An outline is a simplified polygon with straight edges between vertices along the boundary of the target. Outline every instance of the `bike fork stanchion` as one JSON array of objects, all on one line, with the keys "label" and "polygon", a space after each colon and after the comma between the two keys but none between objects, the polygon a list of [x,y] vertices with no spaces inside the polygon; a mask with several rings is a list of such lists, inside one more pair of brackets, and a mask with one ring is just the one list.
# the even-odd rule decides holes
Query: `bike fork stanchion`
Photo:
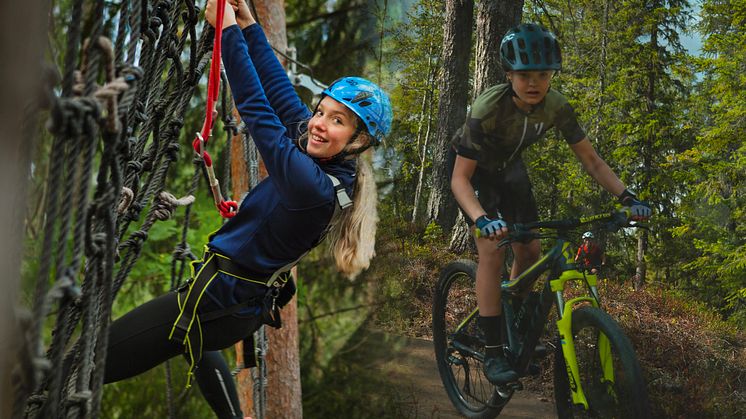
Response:
[{"label": "bike fork stanchion", "polygon": [[613,362],[611,354],[611,346],[608,337],[603,333],[599,331],[598,341],[599,355],[604,378],[604,382],[614,383],[614,375]]},{"label": "bike fork stanchion", "polygon": [[565,303],[562,317],[556,322],[559,333],[563,356],[565,360],[567,371],[567,376],[572,398],[574,404],[582,404],[587,411],[588,409],[588,403],[582,388],[573,337],[572,328],[572,309],[577,303],[586,301],[594,305],[598,304],[593,298],[587,297],[579,297],[568,301]]}]

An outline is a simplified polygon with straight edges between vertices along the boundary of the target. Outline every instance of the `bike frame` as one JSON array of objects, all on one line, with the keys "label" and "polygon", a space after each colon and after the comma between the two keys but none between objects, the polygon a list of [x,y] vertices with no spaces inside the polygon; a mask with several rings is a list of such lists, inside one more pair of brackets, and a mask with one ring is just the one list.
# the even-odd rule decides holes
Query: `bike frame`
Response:
[{"label": "bike frame", "polygon": [[[571,243],[564,239],[566,229],[559,227],[555,244],[551,249],[542,255],[536,263],[515,278],[502,284],[503,295],[502,300],[504,323],[509,326],[506,334],[508,347],[507,354],[520,376],[525,374],[548,319],[553,304],[557,307],[558,319],[556,323],[560,338],[561,348],[567,371],[573,403],[588,409],[588,403],[582,388],[576,356],[572,330],[572,312],[576,305],[588,303],[595,307],[600,307],[600,299],[597,287],[597,276],[579,271],[570,249]],[[519,295],[532,285],[546,271],[550,271],[549,279],[545,283],[533,313],[528,313],[530,324],[522,339],[518,338],[513,326],[515,318],[512,305],[506,297]],[[600,360],[605,381],[614,382],[614,377],[610,345],[607,337],[601,333],[598,343]],[[585,295],[565,301],[563,294],[566,284],[572,281],[581,281],[586,283],[591,295]],[[609,219],[609,213],[580,218],[575,226],[601,220]],[[478,309],[474,309],[458,326],[456,332],[465,327],[478,313]],[[537,227],[542,227],[542,223],[537,223]]]}]

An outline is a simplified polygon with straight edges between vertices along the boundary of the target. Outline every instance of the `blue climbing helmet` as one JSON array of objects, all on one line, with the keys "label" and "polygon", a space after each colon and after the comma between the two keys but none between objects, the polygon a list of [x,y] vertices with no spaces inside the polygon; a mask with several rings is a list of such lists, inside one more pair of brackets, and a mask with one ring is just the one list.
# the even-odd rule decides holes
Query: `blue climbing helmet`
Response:
[{"label": "blue climbing helmet", "polygon": [[321,97],[328,96],[343,104],[353,111],[365,124],[369,133],[373,138],[374,145],[379,145],[383,138],[390,132],[392,121],[392,108],[388,95],[376,84],[366,79],[357,77],[343,77],[335,81],[323,91]]},{"label": "blue climbing helmet", "polygon": [[554,34],[540,25],[532,23],[525,23],[510,29],[502,39],[500,49],[501,62],[505,71],[528,71],[551,70],[561,70],[562,62],[560,46]]}]

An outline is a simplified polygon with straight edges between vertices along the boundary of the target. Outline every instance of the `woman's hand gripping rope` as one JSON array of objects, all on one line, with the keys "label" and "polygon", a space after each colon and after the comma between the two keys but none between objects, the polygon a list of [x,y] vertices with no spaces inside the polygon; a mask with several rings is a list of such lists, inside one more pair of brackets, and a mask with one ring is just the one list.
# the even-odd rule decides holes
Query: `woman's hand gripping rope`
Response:
[{"label": "woman's hand gripping rope", "polygon": [[[194,151],[203,159],[208,176],[210,186],[216,206],[221,216],[225,218],[232,218],[238,212],[238,204],[234,201],[228,201],[223,198],[218,181],[215,175],[211,157],[206,150],[207,141],[211,135],[217,111],[216,109],[220,88],[221,40],[223,30],[215,29],[213,52],[208,80],[206,108],[206,116],[201,130],[193,142]],[[234,8],[226,3],[226,0],[210,0],[207,4],[205,14],[206,18],[210,24],[216,28],[223,28],[227,25],[235,24],[235,17]]]}]

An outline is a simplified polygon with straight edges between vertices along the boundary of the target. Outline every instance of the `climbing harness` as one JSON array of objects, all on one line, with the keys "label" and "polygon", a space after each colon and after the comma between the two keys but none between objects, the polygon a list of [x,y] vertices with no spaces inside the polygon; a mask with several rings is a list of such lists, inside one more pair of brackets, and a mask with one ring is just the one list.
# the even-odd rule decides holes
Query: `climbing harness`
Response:
[{"label": "climbing harness", "polygon": [[220,93],[221,55],[221,50],[222,26],[224,15],[225,0],[218,0],[216,21],[212,56],[208,79],[205,119],[201,131],[197,133],[192,145],[195,151],[202,159],[208,175],[209,183],[217,209],[223,218],[232,218],[238,210],[238,204],[234,201],[227,201],[223,198],[218,181],[215,175],[211,157],[206,149],[207,143],[212,131],[217,111],[217,99]]},{"label": "climbing harness", "polygon": [[[265,280],[252,279],[252,274],[226,256],[206,248],[202,260],[192,262],[193,278],[177,290],[180,312],[172,327],[168,339],[183,345],[189,355],[190,363],[187,386],[191,383],[194,368],[201,358],[202,350],[202,337],[201,326],[203,322],[236,313],[250,307],[258,307],[262,323],[279,329],[282,325],[279,308],[276,302],[281,290],[291,279],[290,270],[308,253],[310,249],[293,261],[280,268]],[[198,314],[198,307],[207,289],[220,272],[259,287],[259,294],[251,299],[214,311]],[[330,229],[333,222],[343,210],[353,204],[343,185],[335,176],[327,174],[335,190],[335,203],[332,219],[315,243],[314,247],[324,239]],[[254,348],[254,339],[245,339],[244,344],[244,353],[248,353],[247,344]],[[255,366],[257,361],[252,358],[245,359],[245,366]]]}]

